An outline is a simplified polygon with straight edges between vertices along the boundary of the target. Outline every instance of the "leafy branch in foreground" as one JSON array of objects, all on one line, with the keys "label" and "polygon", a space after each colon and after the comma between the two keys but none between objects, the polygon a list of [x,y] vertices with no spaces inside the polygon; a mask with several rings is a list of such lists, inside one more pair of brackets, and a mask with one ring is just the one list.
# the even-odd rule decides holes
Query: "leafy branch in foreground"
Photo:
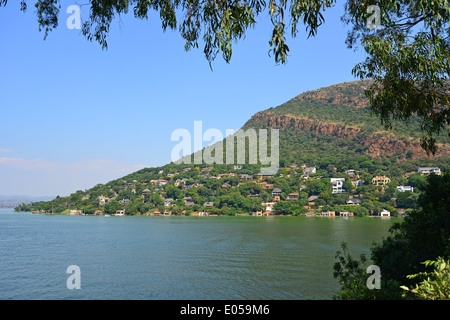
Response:
[{"label": "leafy branch in foreground", "polygon": [[428,260],[422,263],[427,267],[434,267],[434,271],[430,272],[423,272],[407,276],[408,279],[421,278],[425,279],[422,281],[413,288],[409,288],[405,286],[401,286],[402,289],[414,294],[423,299],[432,300],[450,300],[450,260],[445,260],[440,256],[437,260]]},{"label": "leafy branch in foreground", "polygon": [[[353,74],[361,79],[374,79],[373,83],[366,91],[372,113],[378,116],[388,129],[392,127],[394,120],[408,121],[417,115],[421,122],[422,136],[422,147],[430,154],[435,154],[438,146],[435,138],[444,133],[450,138],[450,85],[449,81],[450,65],[450,28],[449,23],[450,9],[448,0],[413,0],[358,1],[348,0],[345,4],[345,12],[341,20],[352,27],[346,41],[349,49],[361,44],[367,54],[367,58],[352,69]],[[256,26],[257,18],[266,13],[273,26],[272,36],[268,39],[270,48],[269,54],[273,56],[276,63],[286,63],[289,51],[286,36],[289,27],[293,38],[298,34],[298,24],[304,24],[308,37],[317,36],[318,28],[325,22],[324,11],[335,5],[336,0],[230,0],[89,0],[90,10],[89,18],[82,24],[82,33],[88,40],[97,42],[106,50],[108,46],[107,37],[113,20],[131,11],[137,19],[148,20],[151,10],[159,13],[162,29],[178,30],[185,41],[185,49],[198,48],[200,40],[204,42],[203,52],[210,65],[219,53],[227,63],[231,60],[233,43],[244,38],[247,30]],[[39,0],[34,3],[37,10],[39,29],[44,31],[46,38],[50,31],[58,26],[58,17],[61,6],[59,0]],[[375,4],[380,12],[377,31],[367,23],[373,18],[370,9]],[[27,0],[21,0],[21,11],[27,10]],[[5,6],[8,0],[0,0],[0,6]]]},{"label": "leafy branch in foreground", "polygon": [[388,128],[392,128],[392,120],[409,121],[415,114],[421,119],[422,139],[422,147],[430,154],[436,154],[437,146],[435,137],[444,132],[450,137],[450,84],[449,80],[450,62],[450,29],[449,24],[450,8],[447,0],[396,1],[392,0],[378,3],[381,13],[379,30],[373,31],[367,27],[368,11],[371,1],[362,3],[349,0],[346,5],[346,14],[342,19],[354,28],[349,32],[346,43],[350,49],[360,42],[368,55],[365,61],[356,65],[353,70],[353,74],[361,79],[372,79],[376,80],[366,92],[370,100],[370,108]]},{"label": "leafy branch in foreground", "polygon": [[[298,23],[305,24],[308,37],[317,35],[318,28],[324,21],[322,11],[334,5],[335,0],[306,1],[264,0],[158,0],[89,0],[90,12],[89,19],[82,24],[82,33],[89,41],[97,41],[104,50],[108,48],[107,36],[112,22],[116,18],[131,11],[137,19],[148,20],[150,11],[158,12],[160,17],[163,30],[178,30],[185,41],[185,49],[198,48],[200,39],[205,43],[203,49],[206,59],[211,63],[220,52],[226,62],[230,61],[232,53],[232,43],[243,38],[247,29],[252,28],[256,25],[256,20],[263,12],[267,12],[273,25],[273,36],[269,39],[270,53],[274,55],[275,63],[285,63],[289,50],[285,37],[286,31],[290,26],[292,37],[296,36],[298,32]],[[46,38],[50,31],[58,26],[58,17],[61,6],[59,0],[39,0],[34,4],[37,10],[39,29],[44,30]],[[21,11],[27,11],[27,0],[21,0]],[[8,0],[0,0],[0,6],[5,6]]]}]

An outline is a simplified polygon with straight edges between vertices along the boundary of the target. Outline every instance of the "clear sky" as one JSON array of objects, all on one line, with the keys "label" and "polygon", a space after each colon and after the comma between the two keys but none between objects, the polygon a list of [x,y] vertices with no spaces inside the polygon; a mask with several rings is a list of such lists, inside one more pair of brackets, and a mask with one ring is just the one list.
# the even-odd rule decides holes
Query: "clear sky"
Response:
[{"label": "clear sky", "polygon": [[[260,18],[255,29],[249,30],[245,39],[234,45],[231,63],[227,65],[220,56],[216,58],[212,72],[201,48],[185,52],[183,40],[178,32],[162,30],[158,15],[153,13],[148,21],[137,20],[130,14],[114,21],[109,36],[109,50],[103,51],[98,43],[88,41],[79,31],[66,28],[67,7],[77,1],[61,1],[60,25],[43,41],[44,34],[38,31],[37,18],[34,7],[30,5],[26,13],[19,12],[19,1],[9,1],[8,5],[0,11],[0,195],[66,196],[77,190],[84,190],[143,168],[163,165],[171,161],[171,150],[178,143],[170,140],[173,130],[183,128],[193,132],[194,121],[202,121],[204,130],[214,128],[225,133],[226,129],[238,129],[256,112],[277,106],[303,92],[343,82],[356,80],[351,73],[353,66],[364,59],[364,53],[346,49],[345,40],[348,28],[340,21],[344,1],[326,12],[324,25],[320,27],[318,37],[307,39],[306,32],[300,32],[296,39],[289,38],[290,56],[286,65],[276,65],[273,58],[268,56],[271,27],[269,19]],[[82,16],[88,14],[83,7]]]}]

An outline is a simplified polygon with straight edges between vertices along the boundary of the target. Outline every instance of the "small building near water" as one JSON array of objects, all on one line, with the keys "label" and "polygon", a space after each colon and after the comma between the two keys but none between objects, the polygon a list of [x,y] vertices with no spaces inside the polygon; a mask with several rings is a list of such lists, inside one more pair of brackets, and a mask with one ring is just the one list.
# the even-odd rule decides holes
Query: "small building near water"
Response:
[{"label": "small building near water", "polygon": [[390,217],[390,211],[389,211],[385,209],[382,211],[381,210],[380,216],[383,217]]},{"label": "small building near water", "polygon": [[326,211],[319,213],[318,216],[323,217],[335,217],[335,211]]},{"label": "small building near water", "polygon": [[344,218],[353,217],[354,215],[354,213],[352,212],[340,212],[340,216]]}]

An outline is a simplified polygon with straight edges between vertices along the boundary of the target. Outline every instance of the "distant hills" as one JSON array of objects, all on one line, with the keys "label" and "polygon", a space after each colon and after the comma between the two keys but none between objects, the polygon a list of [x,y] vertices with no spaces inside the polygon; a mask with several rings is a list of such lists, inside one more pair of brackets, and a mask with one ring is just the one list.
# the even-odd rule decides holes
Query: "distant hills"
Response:
[{"label": "distant hills", "polygon": [[19,205],[19,204],[26,203],[26,204],[39,201],[47,201],[51,200],[55,198],[54,196],[43,196],[39,197],[26,195],[12,195],[10,196],[0,195],[0,208],[13,208]]}]

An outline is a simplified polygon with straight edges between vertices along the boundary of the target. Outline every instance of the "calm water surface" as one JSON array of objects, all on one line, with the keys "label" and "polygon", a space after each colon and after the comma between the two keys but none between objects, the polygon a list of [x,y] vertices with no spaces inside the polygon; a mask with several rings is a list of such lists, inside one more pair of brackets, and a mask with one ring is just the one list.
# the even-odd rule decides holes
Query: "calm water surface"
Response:
[{"label": "calm water surface", "polygon": [[[369,254],[373,241],[379,242],[388,235],[388,229],[395,220],[360,218],[340,219],[293,217],[140,217],[62,216],[34,215],[30,213],[15,213],[9,209],[0,209],[0,299],[176,299],[258,300],[329,299],[340,289],[332,274],[332,267],[335,261],[335,254],[343,240],[347,243],[354,258],[363,253]],[[81,290],[69,290],[65,284],[69,276],[66,269],[71,265],[78,265],[81,271]]]}]

